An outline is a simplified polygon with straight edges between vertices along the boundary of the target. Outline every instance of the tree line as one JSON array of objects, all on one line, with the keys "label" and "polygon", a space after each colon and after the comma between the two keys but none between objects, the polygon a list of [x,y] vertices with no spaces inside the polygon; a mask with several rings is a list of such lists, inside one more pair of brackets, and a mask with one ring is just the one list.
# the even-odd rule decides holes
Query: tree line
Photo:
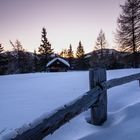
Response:
[{"label": "tree line", "polygon": [[68,49],[62,50],[60,54],[55,54],[50,42],[47,37],[47,33],[46,28],[42,28],[41,37],[41,43],[37,51],[34,49],[34,53],[30,53],[25,50],[19,40],[17,40],[14,42],[10,41],[13,51],[9,52],[5,52],[2,44],[0,44],[0,74],[25,73],[46,71],[46,64],[54,57],[58,56],[68,60],[71,66],[71,69],[80,70],[85,70],[91,67],[105,67],[108,69],[116,68],[131,67],[135,67],[135,68],[140,66],[140,0],[126,0],[124,5],[120,5],[122,11],[117,20],[117,28],[115,36],[116,42],[119,48],[120,52],[114,51],[116,50],[107,49],[107,42],[104,31],[100,30],[99,34],[95,43],[94,49],[90,54],[85,54],[84,47],[81,41],[78,43],[76,53],[74,54],[71,43]]}]

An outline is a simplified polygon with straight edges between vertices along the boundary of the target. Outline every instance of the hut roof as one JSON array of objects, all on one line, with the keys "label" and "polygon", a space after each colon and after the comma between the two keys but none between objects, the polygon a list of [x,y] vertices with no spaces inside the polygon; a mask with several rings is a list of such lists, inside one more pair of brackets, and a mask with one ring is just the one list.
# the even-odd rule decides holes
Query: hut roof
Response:
[{"label": "hut roof", "polygon": [[46,67],[48,67],[53,63],[58,60],[67,66],[70,67],[70,64],[65,60],[59,57],[57,57],[53,59],[47,63]]}]

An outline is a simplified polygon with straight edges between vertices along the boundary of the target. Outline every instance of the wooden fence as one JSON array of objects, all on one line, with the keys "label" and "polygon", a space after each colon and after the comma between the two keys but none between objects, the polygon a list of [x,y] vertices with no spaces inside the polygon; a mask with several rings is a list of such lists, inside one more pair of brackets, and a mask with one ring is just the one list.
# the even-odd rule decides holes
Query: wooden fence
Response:
[{"label": "wooden fence", "polygon": [[139,80],[139,85],[140,83],[140,73],[132,75],[114,79],[106,81],[106,70],[102,68],[95,68],[97,69],[92,69],[89,71],[90,91],[87,92],[78,98],[71,102],[55,110],[54,112],[39,120],[38,119],[38,123],[33,123],[15,130],[4,137],[5,140],[41,140],[48,135],[52,133],[63,125],[68,122],[76,116],[90,108],[91,110],[91,117],[89,121],[91,124],[98,125],[102,125],[107,119],[107,89],[127,83],[135,80]]}]

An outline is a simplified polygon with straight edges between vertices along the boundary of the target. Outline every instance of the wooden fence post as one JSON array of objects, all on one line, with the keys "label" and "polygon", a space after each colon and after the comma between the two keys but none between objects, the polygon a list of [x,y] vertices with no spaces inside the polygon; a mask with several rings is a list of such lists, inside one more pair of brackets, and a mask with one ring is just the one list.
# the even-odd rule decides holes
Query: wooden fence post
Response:
[{"label": "wooden fence post", "polygon": [[[91,118],[90,123],[96,125],[102,125],[107,119],[107,90],[105,90],[100,96],[97,102],[97,104],[92,106],[91,109]],[[90,69],[89,73],[90,89],[97,87],[95,86],[100,86],[100,83],[106,81],[106,69],[102,68],[93,68],[95,69]]]}]

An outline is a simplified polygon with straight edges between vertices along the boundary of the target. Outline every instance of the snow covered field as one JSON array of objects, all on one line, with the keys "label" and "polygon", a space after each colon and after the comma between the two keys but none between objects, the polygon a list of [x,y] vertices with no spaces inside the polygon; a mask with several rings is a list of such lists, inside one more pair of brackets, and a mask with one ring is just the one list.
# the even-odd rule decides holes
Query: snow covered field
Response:
[{"label": "snow covered field", "polygon": [[[0,76],[0,140],[7,133],[21,126],[26,123],[27,124],[31,122],[42,115],[42,114],[51,112],[54,109],[71,101],[84,93],[89,90],[89,85],[88,72],[68,72],[64,73],[42,73],[28,74],[16,75]],[[85,118],[89,116],[89,111],[83,113],[62,127],[53,134],[43,140],[105,140],[140,140],[140,124],[139,126],[140,118],[140,88],[138,84],[138,80],[125,85],[116,87],[108,90],[108,119],[106,123],[102,126],[97,126],[91,125],[86,122]],[[107,72],[107,78],[110,79],[124,76],[140,72],[140,69],[127,69],[123,70],[113,70]]]}]

